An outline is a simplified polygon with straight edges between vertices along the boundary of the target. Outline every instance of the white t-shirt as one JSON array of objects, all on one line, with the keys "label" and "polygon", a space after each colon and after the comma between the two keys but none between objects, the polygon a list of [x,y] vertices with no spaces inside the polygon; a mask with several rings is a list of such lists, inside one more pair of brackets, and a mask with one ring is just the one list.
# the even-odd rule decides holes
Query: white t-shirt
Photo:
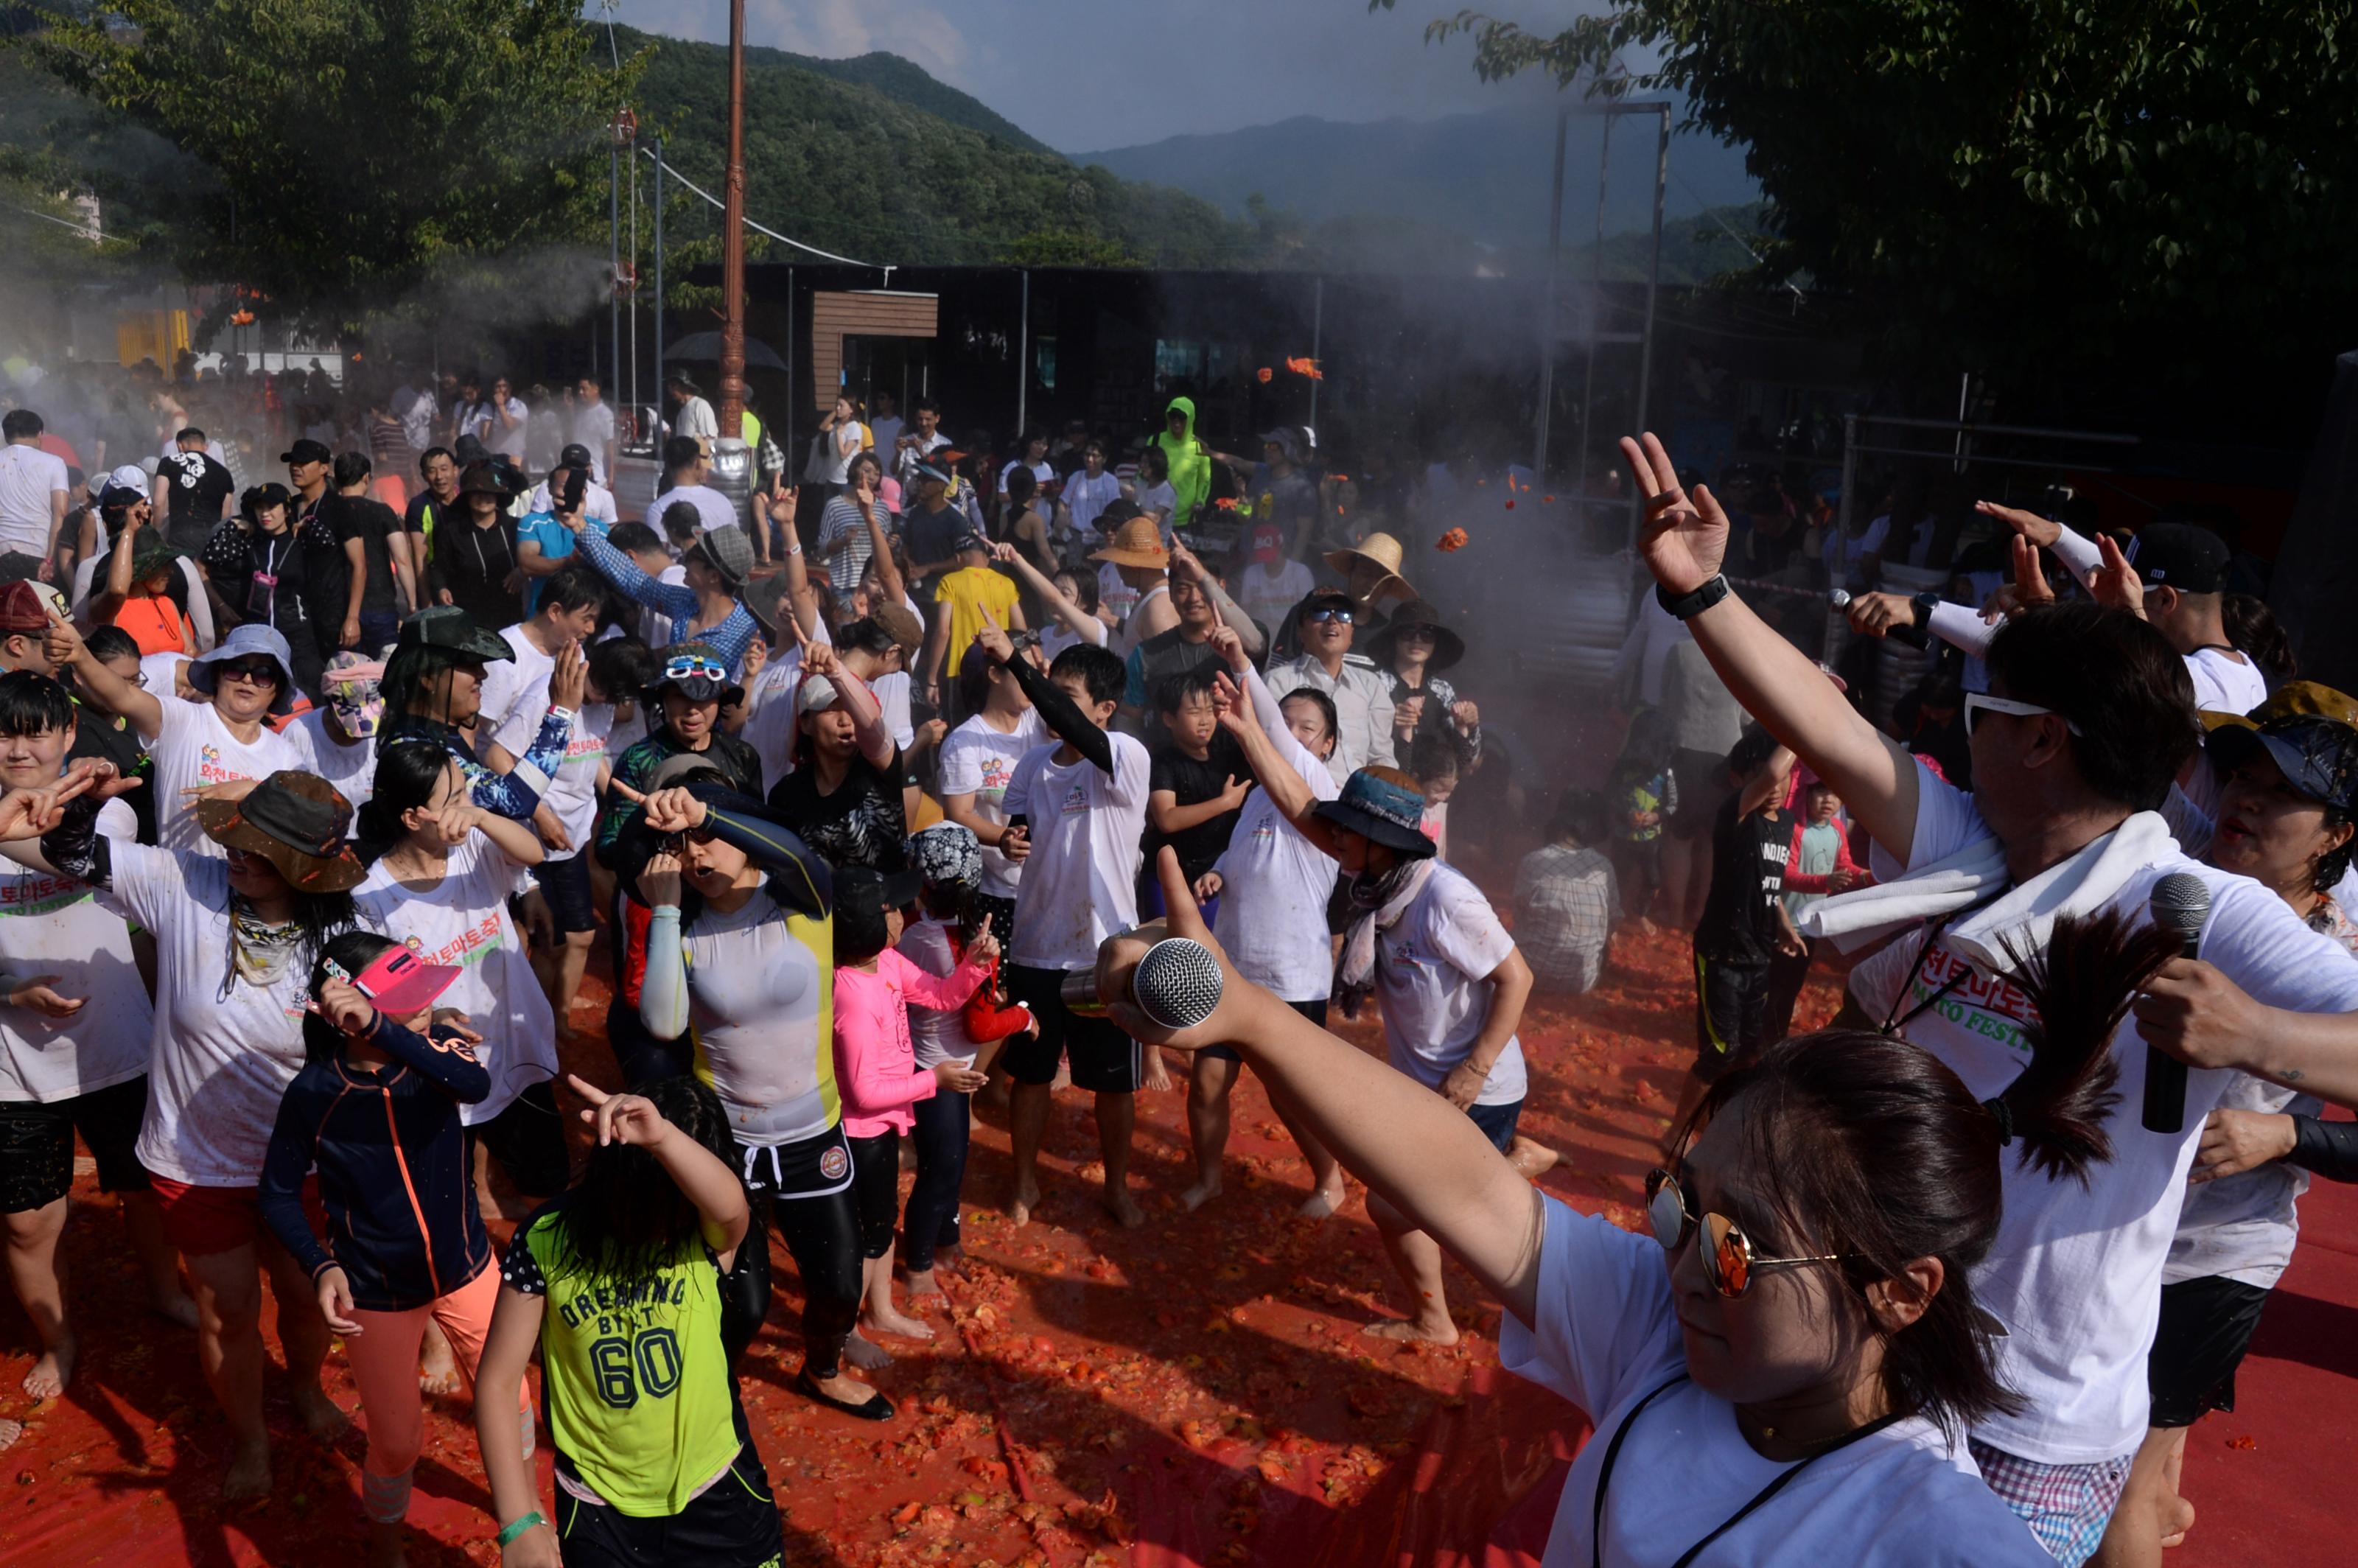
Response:
[{"label": "white t-shirt", "polygon": [[[1001,733],[978,713],[945,738],[940,748],[936,795],[973,795],[973,814],[994,826],[1007,820],[1002,803],[1018,762],[1049,737],[1035,709],[1025,709],[1012,732]],[[1022,879],[1022,865],[1010,861],[996,845],[981,845],[981,892],[1001,898],[1016,898]]]},{"label": "white t-shirt", "polygon": [[518,865],[479,831],[449,850],[446,875],[431,891],[405,887],[379,862],[352,893],[365,917],[405,944],[426,963],[458,967],[462,972],[435,1005],[460,1009],[484,1040],[476,1051],[492,1077],[491,1094],[481,1103],[461,1107],[461,1120],[478,1126],[499,1115],[525,1088],[555,1076],[559,1068],[554,1041],[555,1018],[509,915],[505,900],[516,882]]},{"label": "white t-shirt", "polygon": [[272,984],[259,988],[231,974],[228,870],[223,860],[116,840],[112,841],[111,896],[123,912],[155,935],[157,948],[157,998],[150,1051],[147,1108],[135,1152],[152,1174],[199,1186],[251,1187],[257,1183],[281,1098],[306,1059],[301,1033],[309,975],[298,957],[288,959]]},{"label": "white t-shirt", "polygon": [[[146,1072],[155,1019],[145,984],[134,962],[127,926],[121,914],[79,880],[38,872],[8,861],[0,862],[0,967],[24,982],[45,973],[59,977],[52,987],[59,995],[86,1001],[72,1020],[53,1020],[33,1010],[0,1004],[0,1102],[60,1101],[125,1081]],[[129,806],[118,798],[101,806],[98,830],[119,844],[135,841],[136,819]]]},{"label": "white t-shirt", "polygon": [[[2289,1261],[2298,1238],[2297,1201],[2309,1185],[2309,1173],[2280,1161],[2270,1161],[2251,1170],[2188,1188],[2162,1275],[2164,1286],[2201,1278],[2223,1277],[2262,1289],[2273,1289]],[[2318,1116],[2324,1108],[2322,1100],[2237,1071],[2218,1100],[2218,1108],[2272,1114]]]},{"label": "white t-shirt", "polygon": [[1104,612],[1111,614],[1118,622],[1126,622],[1140,600],[1141,592],[1121,578],[1120,570],[1112,562],[1099,564],[1098,583],[1100,608]]},{"label": "white t-shirt", "polygon": [[1068,509],[1072,526],[1077,532],[1087,534],[1095,530],[1098,518],[1108,506],[1120,498],[1120,480],[1109,471],[1101,471],[1093,478],[1084,469],[1074,472],[1065,482],[1061,499]]},{"label": "white t-shirt", "polygon": [[915,737],[911,702],[912,681],[906,671],[894,671],[878,676],[868,684],[871,694],[877,700],[884,724],[897,744],[905,751],[914,744]]},{"label": "white t-shirt", "polygon": [[1044,487],[1053,482],[1056,477],[1053,464],[1044,460],[1025,466],[1019,461],[1002,465],[999,470],[996,481],[997,493],[1001,496],[1008,494],[1007,481],[1009,473],[1018,467],[1028,466],[1038,483]]},{"label": "white t-shirt", "polygon": [[[1252,790],[1216,869],[1224,880],[1214,929],[1241,975],[1288,1001],[1316,1001],[1331,994],[1332,950],[1325,914],[1339,871],[1335,861],[1314,845],[1277,809],[1267,788]],[[1324,761],[1314,756],[1285,728],[1280,709],[1257,675],[1253,698],[1272,744],[1319,801],[1334,800],[1340,791]]]},{"label": "white t-shirt", "polygon": [[708,485],[698,484],[676,487],[657,496],[647,509],[646,521],[660,537],[668,539],[663,521],[665,513],[673,503],[685,501],[694,505],[699,515],[699,531],[708,531],[722,525],[738,524],[740,520],[735,505],[722,493]]},{"label": "white t-shirt", "polygon": [[680,406],[675,416],[674,434],[701,438],[708,442],[719,438],[717,416],[709,402],[699,395],[691,395]]},{"label": "white t-shirt", "polygon": [[1064,765],[1053,760],[1061,745],[1052,741],[1035,747],[1019,761],[1001,803],[1007,818],[1028,817],[1032,847],[1019,888],[1010,960],[1025,967],[1068,970],[1092,967],[1104,939],[1137,925],[1136,886],[1152,767],[1147,749],[1130,735],[1109,734],[1114,771],[1110,777],[1084,758]]},{"label": "white t-shirt", "polygon": [[890,472],[898,440],[905,427],[905,420],[896,415],[868,420],[867,426],[875,451],[887,466],[886,472]]},{"label": "white t-shirt", "polygon": [[1314,584],[1311,569],[1299,560],[1282,559],[1274,571],[1261,563],[1250,563],[1241,571],[1235,598],[1239,607],[1267,628],[1282,627],[1296,604],[1308,595]]},{"label": "white t-shirt", "polygon": [[503,629],[500,633],[514,655],[510,661],[491,661],[484,673],[476,732],[490,737],[520,760],[529,749],[550,706],[548,684],[556,665],[555,656],[535,648],[520,623]]},{"label": "white t-shirt", "polygon": [[[1793,1466],[1760,1456],[1741,1434],[1730,1402],[1682,1379],[1686,1358],[1664,1255],[1658,1244],[1547,1198],[1533,1324],[1506,1315],[1500,1331],[1499,1357],[1505,1368],[1559,1394],[1590,1415],[1595,1434],[1572,1464],[1542,1560],[1544,1568],[1586,1568],[1594,1558],[1616,1568],[1659,1568],[1673,1563]],[[1931,1421],[1907,1419],[1822,1455],[1699,1555],[1700,1568],[2052,1568],[2053,1559],[1984,1480],[1962,1444],[1952,1447]],[[1604,1498],[1601,1552],[1593,1534],[1606,1453],[1628,1422]],[[1671,1384],[1630,1422],[1635,1406]]]},{"label": "white t-shirt", "polygon": [[[1436,860],[1422,892],[1395,923],[1377,935],[1377,987],[1390,1063],[1398,1070],[1438,1091],[1450,1072],[1465,1060],[1487,1017],[1495,988],[1487,979],[1515,947],[1487,901],[1474,884],[1453,868]],[[1519,1039],[1510,1039],[1494,1064],[1476,1103],[1487,1106],[1515,1104],[1527,1097],[1527,1076]]]},{"label": "white t-shirt", "polygon": [[576,855],[591,841],[597,813],[596,790],[599,770],[609,763],[609,739],[612,725],[613,706],[610,703],[584,702],[571,728],[564,760],[542,798],[558,816],[575,848],[563,851],[549,849],[546,859],[559,861]]},{"label": "white t-shirt", "polygon": [[[936,1011],[910,1000],[906,1009],[914,1049],[914,1065],[928,1070],[946,1059],[970,1067],[979,1048],[966,1031],[961,1009]],[[948,977],[957,968],[949,924],[926,915],[907,925],[897,950],[926,973],[939,977]]]},{"label": "white t-shirt", "polygon": [[1166,543],[1173,533],[1173,517],[1176,504],[1175,489],[1168,481],[1141,489],[1136,495],[1135,503],[1142,512],[1156,516]]},{"label": "white t-shirt", "polygon": [[[522,400],[511,395],[502,411],[496,405],[487,405],[481,438],[487,449],[494,455],[507,455],[520,463],[525,460],[528,432],[528,411]],[[517,422],[511,426],[503,422],[500,413]]]},{"label": "white t-shirt", "polygon": [[[584,486],[582,513],[585,519],[601,523],[610,528],[620,521],[613,494],[603,483],[593,481]],[[530,493],[525,507],[525,516],[541,514],[555,514],[548,484],[544,480]]]},{"label": "white t-shirt", "polygon": [[[1974,1276],[1977,1298],[2009,1331],[1996,1345],[2001,1377],[2026,1400],[2023,1414],[1988,1418],[1973,1435],[2005,1453],[2047,1464],[2083,1465],[2133,1454],[2147,1427],[2147,1357],[2158,1316],[2158,1289],[2203,1121],[2233,1077],[2223,1070],[2190,1071],[2182,1133],[2167,1137],[2145,1130],[2139,1114],[2149,1051],[2125,1019],[2112,1041],[2120,1100],[2106,1124],[2115,1157],[2091,1166],[2086,1188],[2006,1160],[2003,1222],[1990,1255]],[[2193,862],[2168,842],[2152,862],[2132,875],[2104,908],[2144,914],[2159,877],[2182,871],[2201,876],[2213,896],[2199,954],[2265,1005],[2303,1011],[2358,1011],[2358,961],[2332,939],[2308,929],[2279,898],[2255,881]],[[1976,972],[1902,1031],[1955,1071],[1977,1100],[2000,1095],[2027,1064],[2019,1028],[2031,1012],[2027,996],[2008,981]],[[1908,865],[1930,865],[1993,837],[1967,795],[1920,769],[1919,806]],[[1874,1019],[1888,1016],[1913,968],[1921,939],[1909,935],[1891,943],[1854,968],[1849,990]],[[1965,962],[1942,946],[1920,967],[1902,1013],[1957,975]],[[1878,845],[1879,877],[1898,870]]]},{"label": "white t-shirt", "polygon": [[2246,654],[2234,657],[2218,649],[2206,647],[2183,656],[2194,685],[2197,709],[2244,715],[2266,701],[2267,695],[2265,675]]},{"label": "white t-shirt", "polygon": [[315,708],[295,719],[281,734],[299,755],[296,765],[330,782],[356,810],[372,796],[377,751],[373,738],[346,745],[325,733],[326,708]]},{"label": "white t-shirt", "polygon": [[0,448],[0,550],[16,550],[37,557],[44,556],[49,540],[55,495],[71,490],[68,468],[61,459],[34,445],[11,444]]},{"label": "white t-shirt", "polygon": [[173,697],[168,689],[157,694],[162,717],[158,733],[149,749],[160,847],[216,858],[225,857],[226,849],[204,834],[191,798],[181,792],[197,785],[244,779],[264,779],[277,771],[303,766],[296,745],[265,725],[254,741],[243,742],[232,734],[211,702],[189,702]]},{"label": "white t-shirt", "polygon": [[577,406],[573,408],[568,441],[587,447],[590,455],[591,480],[596,486],[602,487],[607,483],[606,459],[607,449],[616,438],[616,419],[614,408],[601,399],[597,404]]}]

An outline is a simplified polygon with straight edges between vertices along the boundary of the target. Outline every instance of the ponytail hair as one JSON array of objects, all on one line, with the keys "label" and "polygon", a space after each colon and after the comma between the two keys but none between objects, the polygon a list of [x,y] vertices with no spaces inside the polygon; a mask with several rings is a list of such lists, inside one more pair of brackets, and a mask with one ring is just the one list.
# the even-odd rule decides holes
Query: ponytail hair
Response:
[{"label": "ponytail hair", "polygon": [[2262,598],[2245,593],[2226,593],[2222,600],[2223,625],[2231,644],[2249,656],[2260,667],[2270,690],[2299,677],[2299,663],[2290,637]]},{"label": "ponytail hair", "polygon": [[2029,1065],[1987,1108],[2005,1131],[2023,1143],[2023,1161],[2052,1178],[2071,1177],[2086,1185],[2088,1167],[2111,1159],[2115,1150],[2104,1124],[2120,1100],[2111,1041],[2141,985],[2165,962],[2180,952],[2182,938],[2164,926],[2136,924],[2129,914],[2107,910],[2087,917],[2058,917],[2045,949],[2027,956],[2006,944],[2016,970],[2010,979],[2029,997],[2035,1015],[2023,1030],[2031,1053]]}]

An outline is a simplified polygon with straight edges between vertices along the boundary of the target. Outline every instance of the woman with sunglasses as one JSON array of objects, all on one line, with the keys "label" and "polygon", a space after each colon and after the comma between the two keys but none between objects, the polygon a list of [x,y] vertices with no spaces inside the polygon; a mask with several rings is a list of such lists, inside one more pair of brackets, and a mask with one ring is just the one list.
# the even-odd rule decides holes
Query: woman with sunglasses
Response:
[{"label": "woman with sunglasses", "polygon": [[1481,750],[1480,715],[1476,704],[1461,698],[1455,686],[1441,675],[1462,660],[1466,650],[1464,639],[1443,621],[1435,606],[1417,599],[1400,608],[1369,641],[1368,653],[1379,671],[1390,678],[1395,708],[1394,733],[1400,766],[1408,767],[1411,746],[1416,733],[1449,731],[1461,740],[1469,768],[1479,760]]},{"label": "woman with sunglasses", "polygon": [[84,697],[100,708],[127,720],[149,751],[148,791],[154,795],[159,842],[166,849],[217,857],[224,852],[202,830],[194,808],[201,792],[300,767],[299,753],[266,719],[290,712],[294,693],[293,657],[287,639],[266,624],[237,626],[211,651],[186,666],[189,683],[206,700],[188,702],[134,685],[92,652],[79,632],[62,620],[52,621],[46,652],[61,673],[69,665]]},{"label": "woman with sunglasses", "polygon": [[529,826],[485,810],[470,800],[465,772],[441,747],[409,738],[380,748],[372,797],[358,813],[356,851],[370,873],[354,892],[355,903],[373,925],[406,944],[425,962],[461,971],[447,999],[481,1036],[479,1051],[491,1080],[486,1094],[463,1107],[461,1119],[525,1197],[541,1201],[564,1189],[568,1173],[562,1123],[552,1087],[557,1071],[554,1015],[507,907],[521,870],[542,862],[545,846]]},{"label": "woman with sunglasses", "polygon": [[273,627],[284,635],[293,651],[292,678],[305,692],[316,691],[322,665],[309,609],[312,597],[309,561],[319,549],[341,550],[326,525],[311,515],[297,522],[297,498],[280,484],[267,483],[243,492],[236,526],[218,529],[206,541],[202,557],[208,579],[243,622]]},{"label": "woman with sunglasses", "polygon": [[1266,681],[1272,691],[1285,692],[1307,687],[1325,694],[1335,705],[1339,727],[1327,765],[1338,786],[1358,769],[1373,764],[1390,765],[1395,756],[1394,708],[1390,680],[1368,656],[1351,652],[1358,613],[1348,594],[1329,589],[1310,595],[1295,611],[1293,622],[1300,655],[1271,665]]},{"label": "woman with sunglasses", "polygon": [[[1187,1049],[1230,1044],[1356,1176],[1431,1234],[1505,1305],[1501,1360],[1585,1411],[1595,1429],[1568,1476],[1544,1562],[1552,1568],[1647,1568],[1739,1562],[1765,1568],[1940,1564],[2051,1568],[2051,1558],[1974,1471],[1963,1433],[1981,1416],[2017,1402],[2001,1382],[1969,1276],[1998,1237],[2002,1164],[2024,1159],[2067,1177],[2096,1157],[2109,1030],[2161,946],[2125,935],[2118,921],[2059,925],[2053,969],[2022,978],[2058,1033],[2033,1034],[2033,1065],[1996,1103],[1982,1104],[1931,1054],[1894,1036],[1849,1030],[1800,1036],[1741,1064],[1714,1085],[1675,1169],[1649,1178],[1650,1241],[1538,1193],[1465,1115],[1243,979],[1220,954],[1222,997],[1205,1023],[1174,1033],[1130,1004],[1131,976],[1150,940],[1167,934],[1216,947],[1169,855],[1159,865],[1171,914],[1165,928],[1109,941],[1096,978],[1116,1022],[1141,1038]],[[2104,994],[2065,995],[2064,983],[2081,976]]]},{"label": "woman with sunglasses", "polygon": [[[862,1298],[863,1261],[851,1161],[833,1063],[833,883],[829,868],[773,808],[726,787],[700,784],[655,791],[625,828],[613,857],[620,881],[651,913],[640,1011],[644,1030],[658,1039],[689,1038],[695,1075],[718,1091],[728,1115],[746,1189],[765,1200],[802,1277],[806,1359],[795,1387],[817,1403],[866,1420],[890,1420],[892,1403],[848,1372],[841,1358]],[[755,1249],[763,1275],[740,1319],[758,1325],[767,1307],[766,1253]]]},{"label": "woman with sunglasses", "polygon": [[360,925],[351,890],[366,874],[345,843],[351,807],[324,780],[292,771],[232,785],[197,803],[193,814],[218,854],[145,847],[95,831],[102,801],[130,785],[105,764],[79,762],[51,788],[15,791],[0,802],[0,852],[25,866],[100,888],[157,940],[157,967],[148,1099],[135,1152],[161,1206],[166,1238],[184,1255],[199,1308],[200,1363],[230,1425],[234,1450],[222,1492],[230,1498],[257,1498],[270,1491],[270,1442],[262,1402],[265,1351],[259,1325],[265,1273],[280,1304],[278,1325],[297,1411],[315,1437],[330,1438],[347,1423],[319,1382],[330,1339],[305,1274],[261,1222],[258,1188],[281,1098],[307,1060],[301,1026],[312,968],[330,939]]},{"label": "woman with sunglasses", "polygon": [[556,824],[554,810],[544,810],[540,798],[564,762],[586,687],[585,666],[577,650],[560,655],[550,679],[550,705],[526,753],[516,757],[486,735],[479,759],[474,734],[482,706],[486,672],[492,663],[513,660],[515,654],[503,638],[481,627],[461,609],[437,605],[406,622],[380,683],[386,711],[377,740],[379,752],[402,740],[423,740],[439,747],[464,770],[472,804],[503,817]]}]

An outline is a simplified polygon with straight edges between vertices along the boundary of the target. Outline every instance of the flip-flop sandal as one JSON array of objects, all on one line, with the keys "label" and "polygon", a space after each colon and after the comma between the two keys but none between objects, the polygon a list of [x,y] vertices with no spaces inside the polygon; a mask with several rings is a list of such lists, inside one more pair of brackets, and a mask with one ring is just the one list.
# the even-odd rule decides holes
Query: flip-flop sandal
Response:
[{"label": "flip-flop sandal", "polygon": [[860,1419],[881,1422],[893,1419],[896,1408],[881,1392],[872,1394],[866,1401],[857,1404],[835,1399],[823,1393],[806,1369],[796,1376],[795,1390],[818,1404]]}]

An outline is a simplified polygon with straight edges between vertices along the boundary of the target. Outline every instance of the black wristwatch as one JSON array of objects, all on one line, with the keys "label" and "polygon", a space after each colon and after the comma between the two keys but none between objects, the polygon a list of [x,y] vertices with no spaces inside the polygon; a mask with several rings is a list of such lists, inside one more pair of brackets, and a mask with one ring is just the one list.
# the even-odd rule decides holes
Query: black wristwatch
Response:
[{"label": "black wristwatch", "polygon": [[1920,631],[1928,630],[1930,618],[1935,609],[1942,600],[1938,593],[1927,590],[1915,595],[1909,600],[1914,616],[1914,627]]},{"label": "black wristwatch", "polygon": [[1683,622],[1716,604],[1728,596],[1731,590],[1727,578],[1723,573],[1715,574],[1692,591],[1682,596],[1671,597],[1659,583],[1656,589],[1657,600],[1660,607],[1674,619]]}]

